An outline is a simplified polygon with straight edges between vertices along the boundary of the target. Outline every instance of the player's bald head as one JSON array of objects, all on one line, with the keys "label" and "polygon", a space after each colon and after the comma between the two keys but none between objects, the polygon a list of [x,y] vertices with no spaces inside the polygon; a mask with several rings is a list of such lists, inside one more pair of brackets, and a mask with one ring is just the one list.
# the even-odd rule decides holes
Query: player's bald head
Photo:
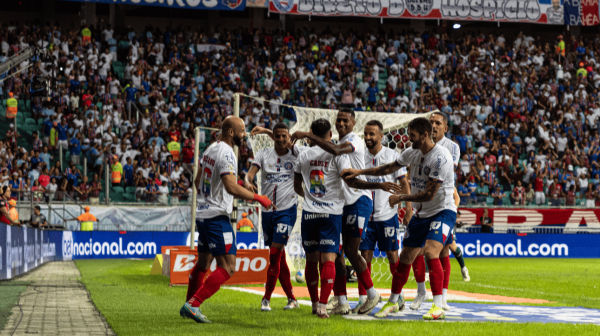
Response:
[{"label": "player's bald head", "polygon": [[246,137],[245,128],[245,124],[243,120],[238,117],[229,116],[223,121],[221,139],[224,141],[231,139],[236,146],[240,147],[242,144],[242,139]]},{"label": "player's bald head", "polygon": [[223,122],[222,126],[222,130],[225,134],[229,132],[229,130],[233,130],[235,134],[236,133],[241,129],[245,129],[245,124],[243,120],[241,118],[232,116],[227,116]]}]

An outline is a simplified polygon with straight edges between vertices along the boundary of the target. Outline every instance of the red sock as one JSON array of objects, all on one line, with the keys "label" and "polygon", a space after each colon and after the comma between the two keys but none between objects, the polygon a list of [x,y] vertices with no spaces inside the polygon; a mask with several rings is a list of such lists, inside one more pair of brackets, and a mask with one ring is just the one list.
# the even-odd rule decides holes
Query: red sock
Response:
[{"label": "red sock", "polygon": [[403,287],[406,283],[410,274],[411,265],[409,264],[398,263],[396,271],[393,275],[392,286],[391,293],[396,294],[400,294]]},{"label": "red sock", "polygon": [[421,283],[425,282],[425,263],[424,256],[422,255],[418,255],[420,256],[417,256],[412,265],[414,276],[417,283]]},{"label": "red sock", "polygon": [[274,247],[270,247],[270,263],[267,274],[267,279],[265,287],[265,292],[264,299],[270,300],[273,291],[276,286],[277,282],[280,272],[280,264],[281,250]]},{"label": "red sock", "polygon": [[363,284],[362,285],[364,289],[365,287],[365,296],[366,294],[366,290],[367,290],[373,287],[373,283],[368,268],[364,270],[364,271],[357,274],[358,282]]},{"label": "red sock", "polygon": [[206,269],[201,269],[197,262],[192,269],[189,278],[188,291],[187,289],[186,301],[189,301],[202,285],[207,271]]},{"label": "red sock", "polygon": [[288,299],[296,300],[296,299],[293,293],[293,288],[291,282],[290,270],[287,263],[285,251],[284,249],[281,254],[280,260],[280,264],[279,281]]},{"label": "red sock", "polygon": [[321,273],[321,289],[320,298],[319,302],[323,304],[328,304],[327,303],[333,287],[336,280],[336,274],[335,263],[331,261],[323,263],[323,269]]},{"label": "red sock", "polygon": [[337,296],[343,296],[347,295],[346,287],[346,283],[347,279],[345,274],[341,274],[341,275],[336,274],[334,286],[334,295]]},{"label": "red sock", "polygon": [[396,269],[397,269],[399,262],[399,258],[398,261],[396,263],[392,264],[391,262],[389,263],[390,269],[391,274],[394,275],[396,273]]},{"label": "red sock", "polygon": [[209,298],[213,295],[219,290],[221,285],[227,281],[230,277],[229,273],[224,269],[218,266],[215,271],[209,275],[203,285],[193,297],[188,301],[193,307],[197,307],[201,305],[205,300]]},{"label": "red sock", "polygon": [[440,258],[441,266],[442,267],[444,276],[443,281],[443,287],[444,289],[448,289],[450,277],[451,269],[450,258],[451,257],[447,256],[446,257]]},{"label": "red sock", "polygon": [[307,261],[305,268],[305,278],[310,297],[312,302],[317,302],[319,299],[318,294],[319,276],[318,267],[319,267],[317,262],[311,262]]},{"label": "red sock", "polygon": [[443,291],[444,273],[439,257],[434,259],[427,260],[427,264],[429,268],[430,279],[430,283],[432,295],[442,295]]},{"label": "red sock", "polygon": [[[358,287],[359,295],[363,296],[367,295],[367,293],[366,289],[361,281],[358,282]],[[367,271],[369,272],[369,276],[371,273],[371,264],[369,261],[367,264]]]}]

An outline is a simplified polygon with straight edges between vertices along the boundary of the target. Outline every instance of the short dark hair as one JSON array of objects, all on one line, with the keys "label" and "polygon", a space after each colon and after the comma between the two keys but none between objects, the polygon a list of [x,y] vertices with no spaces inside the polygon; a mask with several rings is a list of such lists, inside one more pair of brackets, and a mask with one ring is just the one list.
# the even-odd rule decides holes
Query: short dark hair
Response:
[{"label": "short dark hair", "polygon": [[39,211],[41,211],[41,207],[39,205],[35,205],[37,206],[33,207]]},{"label": "short dark hair", "polygon": [[366,126],[377,126],[381,132],[382,130],[383,132],[383,126],[381,122],[377,120],[371,120],[366,123]]},{"label": "short dark hair", "polygon": [[278,122],[273,128],[273,132],[278,129],[284,129],[289,131],[289,129],[288,125],[283,122]]},{"label": "short dark hair", "polygon": [[447,126],[448,122],[448,117],[446,113],[439,111],[435,111],[431,113],[433,114],[431,115],[440,115],[443,119],[444,122]]},{"label": "short dark hair", "polygon": [[353,109],[346,107],[344,107],[340,109],[340,112],[348,113],[353,117],[351,118],[355,118],[355,111],[354,113]]},{"label": "short dark hair", "polygon": [[314,135],[322,138],[323,137],[331,130],[331,125],[329,121],[326,119],[322,118],[316,120],[312,122],[311,127],[312,132]]},{"label": "short dark hair", "polygon": [[430,136],[432,133],[432,126],[429,120],[425,118],[421,117],[420,118],[416,118],[411,121],[410,122],[408,126],[409,129],[415,130],[418,134],[423,135],[421,134],[428,133]]}]

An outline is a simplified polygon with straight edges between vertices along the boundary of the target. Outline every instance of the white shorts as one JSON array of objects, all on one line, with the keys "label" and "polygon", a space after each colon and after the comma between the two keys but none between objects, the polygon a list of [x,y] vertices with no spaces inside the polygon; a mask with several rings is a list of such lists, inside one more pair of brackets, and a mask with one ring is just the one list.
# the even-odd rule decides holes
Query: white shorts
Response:
[{"label": "white shorts", "polygon": [[544,205],[546,201],[544,192],[537,192],[536,190],[535,195],[535,203],[538,205]]},{"label": "white shorts", "polygon": [[64,149],[68,149],[68,141],[66,140],[58,140],[58,146],[62,147]]}]

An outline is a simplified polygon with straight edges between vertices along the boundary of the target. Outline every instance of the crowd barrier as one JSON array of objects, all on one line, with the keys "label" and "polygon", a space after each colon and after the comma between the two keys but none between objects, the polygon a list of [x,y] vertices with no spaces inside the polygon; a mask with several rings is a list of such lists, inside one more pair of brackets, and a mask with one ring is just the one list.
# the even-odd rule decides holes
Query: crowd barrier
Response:
[{"label": "crowd barrier", "polygon": [[[49,261],[89,259],[135,258],[150,259],[161,253],[161,246],[175,246],[188,245],[190,233],[186,232],[98,231],[87,232],[79,231],[48,231],[0,224],[0,279],[10,279]],[[543,258],[600,258],[600,244],[597,243],[598,235],[592,234],[480,234],[458,233],[457,242],[466,257]],[[236,237],[237,249],[261,249],[257,232],[238,232]],[[288,244],[286,251],[291,256],[301,256],[304,252],[298,242]],[[402,244],[403,234],[398,232],[398,239]]]}]

